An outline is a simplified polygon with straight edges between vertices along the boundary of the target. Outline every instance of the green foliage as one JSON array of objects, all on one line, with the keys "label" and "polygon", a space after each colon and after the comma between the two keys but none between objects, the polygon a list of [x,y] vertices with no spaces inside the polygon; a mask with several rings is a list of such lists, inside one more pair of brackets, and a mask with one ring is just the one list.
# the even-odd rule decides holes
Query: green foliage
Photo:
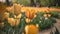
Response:
[{"label": "green foliage", "polygon": [[14,14],[13,13],[9,13],[9,17],[12,18],[14,18]]},{"label": "green foliage", "polygon": [[[33,21],[34,22],[32,23],[39,24],[39,30],[42,30],[50,28],[56,21],[54,17],[50,16],[52,17],[46,17],[49,19],[45,19],[45,17],[43,15],[46,13],[44,12],[39,12],[38,11],[37,16]],[[47,14],[49,14],[48,12]]]},{"label": "green foliage", "polygon": [[60,16],[59,17],[59,12],[55,11],[57,12],[51,11],[52,17],[57,18],[59,18]]},{"label": "green foliage", "polygon": [[40,0],[41,2],[39,3],[43,6],[48,6],[49,2],[49,0]]},{"label": "green foliage", "polygon": [[20,20],[20,26],[19,24],[20,28],[20,34],[22,34],[22,32],[26,31],[24,30],[25,28],[26,23],[25,20],[26,18],[25,13],[22,13],[22,16]]},{"label": "green foliage", "polygon": [[48,5],[53,6],[56,4],[56,0],[40,0],[40,4],[43,6],[50,6]]},{"label": "green foliage", "polygon": [[14,2],[22,4],[25,6],[30,6],[30,0],[13,0]]},{"label": "green foliage", "polygon": [[[34,3],[37,4],[37,2],[40,3],[41,6],[45,6],[54,5],[56,4],[56,0],[34,0]],[[30,6],[31,3],[30,0],[12,0],[15,2],[22,4],[26,6]]]},{"label": "green foliage", "polygon": [[2,29],[3,32],[7,33],[9,29],[10,27],[11,29],[11,27],[7,20],[6,19],[2,22],[4,22],[4,27]]}]

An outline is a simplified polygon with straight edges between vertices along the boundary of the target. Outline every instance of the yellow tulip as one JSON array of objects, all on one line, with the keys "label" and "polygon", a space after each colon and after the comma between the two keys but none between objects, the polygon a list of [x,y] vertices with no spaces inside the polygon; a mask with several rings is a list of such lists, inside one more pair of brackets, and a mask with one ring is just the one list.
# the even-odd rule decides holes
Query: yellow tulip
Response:
[{"label": "yellow tulip", "polygon": [[4,15],[5,18],[9,18],[9,13],[5,12]]},{"label": "yellow tulip", "polygon": [[48,14],[48,17],[51,17],[51,14]]},{"label": "yellow tulip", "polygon": [[12,18],[8,18],[8,22],[11,26],[15,26],[16,24],[14,19]]},{"label": "yellow tulip", "polygon": [[2,19],[0,20],[8,19],[9,17],[9,13],[5,12],[2,16]]},{"label": "yellow tulip", "polygon": [[16,18],[16,15],[14,15],[14,18]]},{"label": "yellow tulip", "polygon": [[20,14],[16,17],[20,19],[22,15],[23,14]]},{"label": "yellow tulip", "polygon": [[8,18],[8,23],[12,26],[18,26],[18,25],[20,22],[19,23],[20,19],[18,19]]},{"label": "yellow tulip", "polygon": [[15,26],[18,26],[20,22],[20,19],[15,19]]},{"label": "yellow tulip", "polygon": [[45,17],[47,17],[47,14],[42,15]]},{"label": "yellow tulip", "polygon": [[38,23],[37,25],[36,23],[36,27],[39,27]]},{"label": "yellow tulip", "polygon": [[34,15],[34,18],[38,16],[36,15]]},{"label": "yellow tulip", "polygon": [[31,21],[31,19],[27,18],[26,19],[26,23],[30,23]]}]

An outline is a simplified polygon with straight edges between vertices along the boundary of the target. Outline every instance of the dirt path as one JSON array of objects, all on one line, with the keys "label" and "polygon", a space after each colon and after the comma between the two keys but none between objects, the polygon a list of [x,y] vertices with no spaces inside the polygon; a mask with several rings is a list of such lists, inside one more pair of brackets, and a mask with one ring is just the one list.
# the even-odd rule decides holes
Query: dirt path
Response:
[{"label": "dirt path", "polygon": [[55,19],[57,20],[57,24],[56,22],[55,25],[58,29],[60,33],[60,19]]}]

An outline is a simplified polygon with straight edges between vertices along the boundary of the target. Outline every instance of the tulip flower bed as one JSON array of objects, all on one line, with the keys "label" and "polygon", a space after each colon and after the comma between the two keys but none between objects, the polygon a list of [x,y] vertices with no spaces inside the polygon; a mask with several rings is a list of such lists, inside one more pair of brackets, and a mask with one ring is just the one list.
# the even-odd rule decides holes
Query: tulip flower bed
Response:
[{"label": "tulip flower bed", "polygon": [[[4,20],[5,24],[4,28],[3,26],[3,31],[7,32],[8,31],[10,33],[13,33],[14,29],[14,28],[18,29],[19,33],[20,32],[20,33],[24,31],[26,25],[32,25],[32,24],[36,26],[36,28],[37,26],[39,30],[43,30],[51,27],[52,25],[53,27],[53,25],[56,21],[55,17],[51,15],[54,15],[56,13],[52,14],[52,12],[39,12],[35,13],[33,10],[32,12],[30,11],[27,12],[21,12],[21,14],[20,19],[18,15],[18,17],[16,17],[21,20],[17,21],[19,22],[14,23],[15,19],[15,17],[13,13],[9,14],[10,15],[9,20]],[[10,28],[11,30],[9,31]],[[12,32],[10,31],[12,30]],[[18,33],[18,32],[17,31],[17,33]],[[20,30],[20,31],[19,31],[19,30]]]},{"label": "tulip flower bed", "polygon": [[[15,10],[12,10],[7,12],[7,11],[5,12],[5,11],[3,11],[4,12],[4,15],[2,16],[3,18],[2,18],[3,20],[2,20],[4,26],[2,27],[2,30],[4,32],[4,34],[22,34],[22,33],[26,33],[26,34],[37,34],[38,33],[38,29],[40,31],[40,30],[43,30],[49,28],[54,25],[54,23],[56,23],[56,19],[55,19],[55,16],[57,18],[57,17],[59,13],[53,12],[52,11],[41,11],[41,12],[40,11],[35,11],[35,10],[31,9],[30,10],[28,9],[26,11],[22,11],[17,9],[19,7],[19,9],[21,9],[21,7],[19,7],[20,6],[19,4],[15,4],[14,7]],[[18,6],[17,5],[18,5]],[[31,32],[32,31],[32,32]]]},{"label": "tulip flower bed", "polygon": [[52,17],[52,14],[45,12],[37,12],[36,16],[37,14],[37,16],[34,20],[33,18],[33,23],[40,25],[39,26],[39,30],[43,30],[51,27],[56,21],[54,17]]}]

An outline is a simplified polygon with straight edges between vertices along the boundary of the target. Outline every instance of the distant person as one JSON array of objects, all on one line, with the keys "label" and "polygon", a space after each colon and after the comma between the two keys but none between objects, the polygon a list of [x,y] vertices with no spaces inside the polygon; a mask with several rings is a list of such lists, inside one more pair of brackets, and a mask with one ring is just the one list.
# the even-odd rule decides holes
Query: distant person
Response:
[{"label": "distant person", "polygon": [[42,6],[38,3],[37,2],[36,7],[40,7]]},{"label": "distant person", "polygon": [[56,6],[58,6],[58,3],[56,3]]}]

